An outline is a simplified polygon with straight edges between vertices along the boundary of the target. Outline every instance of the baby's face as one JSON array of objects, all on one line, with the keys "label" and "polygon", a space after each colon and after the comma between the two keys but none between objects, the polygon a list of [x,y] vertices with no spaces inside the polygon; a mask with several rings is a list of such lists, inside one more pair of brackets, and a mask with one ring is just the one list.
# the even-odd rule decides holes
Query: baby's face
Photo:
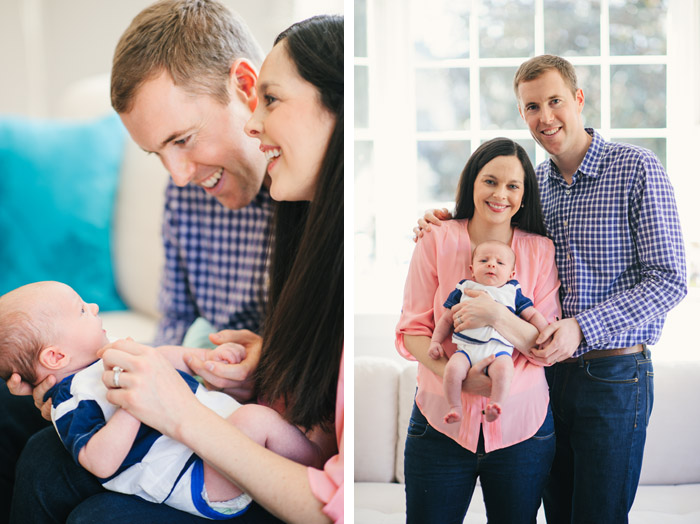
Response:
[{"label": "baby's face", "polygon": [[69,352],[73,359],[87,363],[91,362],[96,359],[96,352],[109,342],[105,331],[102,327],[102,320],[98,315],[99,307],[95,304],[88,304],[69,286],[56,282],[47,282],[42,287],[40,294],[42,304],[41,309],[44,314],[48,316],[54,327],[52,344],[60,347]]},{"label": "baby's face", "polygon": [[481,284],[490,286],[499,287],[503,285],[514,276],[514,265],[515,257],[511,249],[504,245],[492,243],[479,245],[473,254],[472,265],[472,271],[474,280]]}]

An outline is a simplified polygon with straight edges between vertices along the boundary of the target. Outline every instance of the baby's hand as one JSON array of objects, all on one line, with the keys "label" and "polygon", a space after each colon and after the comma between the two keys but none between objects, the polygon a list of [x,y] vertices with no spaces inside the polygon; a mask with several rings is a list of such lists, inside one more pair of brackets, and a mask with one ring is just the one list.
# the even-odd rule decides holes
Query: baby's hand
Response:
[{"label": "baby's hand", "polygon": [[219,346],[216,348],[208,352],[206,358],[207,361],[215,361],[230,364],[237,364],[244,360],[246,356],[246,352],[245,347],[239,344],[229,342]]},{"label": "baby's hand", "polygon": [[428,353],[430,357],[436,360],[441,358],[441,357],[445,356],[445,351],[441,344],[437,342],[431,341]]}]

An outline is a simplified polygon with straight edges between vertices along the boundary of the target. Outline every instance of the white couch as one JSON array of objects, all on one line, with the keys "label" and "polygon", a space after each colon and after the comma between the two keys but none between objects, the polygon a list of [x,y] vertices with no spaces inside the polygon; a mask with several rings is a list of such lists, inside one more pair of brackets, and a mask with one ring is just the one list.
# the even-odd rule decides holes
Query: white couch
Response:
[{"label": "white couch", "polygon": [[[405,508],[403,478],[403,448],[416,385],[416,364],[407,361],[400,363],[385,357],[356,357],[354,365],[355,417],[354,453],[355,459],[354,512],[356,524],[397,524],[405,522]],[[653,524],[700,523],[700,454],[697,449],[700,438],[700,400],[698,385],[700,378],[700,361],[683,362],[655,362],[655,401],[647,438],[640,486],[630,516],[630,524]],[[487,518],[478,485],[464,523],[485,523]],[[537,523],[545,523],[544,512],[541,506]]]},{"label": "white couch", "polygon": [[[117,289],[122,299],[128,307],[127,311],[100,313],[110,341],[129,336],[140,342],[150,342],[154,337],[158,320],[157,297],[163,263],[163,251],[161,237],[161,229],[165,187],[168,179],[168,173],[155,155],[147,155],[127,136],[115,203],[113,241],[114,270]],[[71,86],[61,98],[57,116],[61,118],[77,119],[97,117],[112,111],[109,95],[109,78],[106,74],[86,79]]]}]

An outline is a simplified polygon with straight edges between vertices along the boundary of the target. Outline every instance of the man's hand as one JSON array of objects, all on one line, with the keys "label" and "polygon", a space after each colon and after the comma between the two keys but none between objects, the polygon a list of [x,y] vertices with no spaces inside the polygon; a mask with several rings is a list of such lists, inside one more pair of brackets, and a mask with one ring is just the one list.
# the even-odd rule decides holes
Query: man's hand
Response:
[{"label": "man's hand", "polygon": [[445,208],[441,209],[437,209],[427,210],[422,218],[419,218],[417,227],[413,228],[414,236],[414,241],[416,242],[423,236],[426,231],[430,231],[432,224],[438,227],[441,227],[441,221],[452,219],[451,213]]},{"label": "man's hand", "polygon": [[532,349],[532,355],[541,362],[548,365],[565,360],[571,357],[579,346],[583,339],[583,334],[579,325],[575,318],[567,318],[553,323],[548,326],[541,332],[536,341],[536,343],[541,347]]},{"label": "man's hand", "polygon": [[[240,346],[244,348],[244,357],[239,363],[231,363],[225,359],[219,359],[203,361],[193,354],[185,357],[185,361],[192,371],[203,378],[208,388],[223,391],[240,402],[250,401],[254,395],[254,386],[253,373],[259,362],[262,344],[262,338],[249,330],[224,330],[210,335],[210,340],[219,347],[213,351],[217,352],[222,347],[226,346],[227,350],[231,350],[235,346]],[[223,349],[219,352],[223,355]]]},{"label": "man's hand", "polygon": [[52,402],[50,399],[44,403],[44,397],[47,391],[55,384],[56,380],[53,375],[48,375],[41,383],[34,387],[30,384],[23,381],[18,374],[14,373],[7,382],[8,389],[12,394],[17,396],[32,395],[35,405],[40,411],[43,418],[51,422],[51,412]]}]

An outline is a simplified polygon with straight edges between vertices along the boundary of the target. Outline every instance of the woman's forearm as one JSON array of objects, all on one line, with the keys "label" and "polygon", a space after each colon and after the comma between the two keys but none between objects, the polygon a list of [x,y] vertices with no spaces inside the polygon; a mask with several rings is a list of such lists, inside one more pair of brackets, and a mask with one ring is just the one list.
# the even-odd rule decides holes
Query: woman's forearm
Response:
[{"label": "woman's forearm", "polygon": [[200,457],[237,485],[263,507],[285,522],[296,523],[326,523],[331,522],[322,511],[323,505],[313,494],[309,484],[307,467],[279,455],[255,443],[234,426],[195,400],[187,409],[187,414],[182,417],[174,437],[189,447]]},{"label": "woman's forearm", "polygon": [[513,346],[525,354],[529,354],[529,350],[536,345],[535,342],[539,334],[537,328],[514,314],[504,306],[499,306],[500,313],[497,317],[493,326],[502,336],[513,344]]},{"label": "woman's forearm", "polygon": [[[422,364],[438,376],[443,377],[448,358],[433,359],[428,355],[428,351],[431,339],[426,336],[404,335],[404,344],[407,350]],[[484,362],[473,365],[468,374],[467,380],[463,381],[462,390],[467,393],[489,397],[491,393],[491,380],[483,373],[483,369],[487,364]]]},{"label": "woman's forearm", "polygon": [[444,375],[444,369],[447,362],[447,358],[443,357],[439,359],[433,359],[428,354],[431,338],[426,336],[410,335],[404,335],[404,346],[419,362],[436,374],[441,377]]}]

